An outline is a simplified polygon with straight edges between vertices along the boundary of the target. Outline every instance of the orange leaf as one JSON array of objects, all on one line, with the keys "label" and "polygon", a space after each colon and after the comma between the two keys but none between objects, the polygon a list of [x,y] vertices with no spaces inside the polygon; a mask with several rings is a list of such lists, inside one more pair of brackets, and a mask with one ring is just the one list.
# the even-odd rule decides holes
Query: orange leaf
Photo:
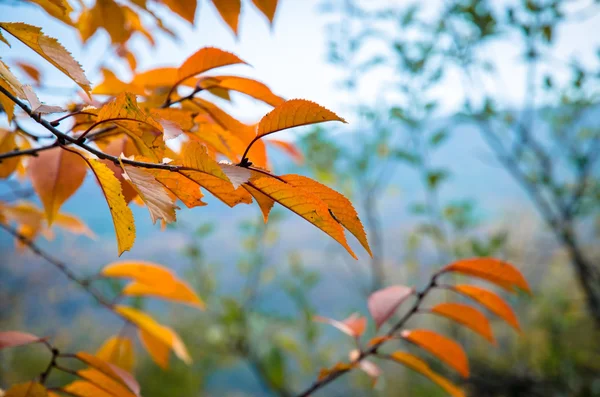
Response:
[{"label": "orange leaf", "polygon": [[231,28],[233,32],[237,35],[238,31],[238,27],[239,15],[241,11],[241,0],[212,0],[215,7],[219,13],[221,17],[227,24]]},{"label": "orange leaf", "polygon": [[350,370],[356,366],[356,363],[348,363],[338,362],[340,363],[336,363],[333,367],[329,368],[324,368],[320,370],[318,376],[318,380],[320,381],[332,374],[334,373],[341,372],[345,372],[349,370]]},{"label": "orange leaf", "polygon": [[275,132],[294,127],[313,124],[328,121],[340,121],[346,124],[346,121],[338,116],[333,112],[311,101],[300,99],[291,99],[276,107],[261,119],[257,128],[257,136],[261,137]]},{"label": "orange leaf", "polygon": [[277,7],[278,0],[251,0],[254,4],[267,18],[272,24],[273,22]]},{"label": "orange leaf", "polygon": [[309,192],[319,197],[327,205],[329,210],[333,215],[334,219],[338,222],[354,235],[369,254],[372,255],[363,226],[359,218],[357,213],[352,204],[346,197],[334,190],[324,185],[309,178],[299,175],[290,174],[280,176],[284,181],[293,186]]},{"label": "orange leaf", "polygon": [[368,299],[368,308],[376,324],[377,329],[391,317],[402,303],[414,293],[414,288],[399,285],[395,286],[391,286],[377,291],[371,294]]},{"label": "orange leaf", "polygon": [[48,225],[50,226],[58,213],[60,208],[64,202],[76,192],[83,182],[86,174],[86,169],[85,164],[80,156],[72,152],[59,148],[55,148],[38,153],[38,156],[30,160],[28,168],[33,187],[40,198],[45,209]]},{"label": "orange leaf", "polygon": [[16,331],[4,331],[0,333],[0,350],[6,348],[20,346],[35,343],[42,341],[43,339],[36,336],[32,334]]},{"label": "orange leaf", "polygon": [[271,177],[263,177],[247,182],[249,186],[258,190],[268,197],[294,212],[326,233],[339,243],[357,260],[356,256],[348,245],[342,228],[338,222],[331,216],[327,204],[321,200],[318,196],[310,192],[295,187],[287,183]]},{"label": "orange leaf", "polygon": [[180,280],[172,280],[174,281],[164,282],[159,285],[149,285],[134,281],[126,286],[122,291],[123,294],[127,296],[152,296],[180,302],[186,303],[204,310],[205,305],[191,289],[187,284]]},{"label": "orange leaf", "polygon": [[275,202],[268,196],[264,194],[258,190],[247,184],[242,187],[249,192],[256,201],[263,215],[264,221],[267,224],[269,214]]},{"label": "orange leaf", "polygon": [[[7,117],[7,121],[10,123],[12,121],[14,114],[14,110],[15,104],[10,98],[5,95],[0,95],[0,105],[4,110]],[[16,93],[10,84],[0,77],[0,86],[2,87],[14,96],[16,96]]]},{"label": "orange leaf", "polygon": [[121,397],[133,397],[137,396],[127,389],[123,384],[94,368],[88,368],[77,371],[78,376],[91,383],[110,395]]},{"label": "orange leaf", "polygon": [[183,361],[188,364],[192,363],[184,344],[176,333],[170,328],[160,324],[147,314],[130,307],[119,305],[115,306],[115,311],[129,321],[136,325],[139,329],[144,331],[168,347]]},{"label": "orange leaf", "polygon": [[63,390],[71,395],[79,397],[114,397],[114,395],[104,389],[100,386],[88,381],[77,380],[65,386],[61,389]]},{"label": "orange leaf", "polygon": [[184,175],[166,170],[154,169],[148,171],[153,174],[157,181],[159,182],[180,200],[189,208],[208,205],[202,201],[203,195],[198,184]]},{"label": "orange leaf", "polygon": [[195,13],[196,15],[197,1],[195,0],[162,0],[162,3],[171,9],[175,13],[190,23],[194,25]]},{"label": "orange leaf", "polygon": [[417,330],[406,330],[402,332],[402,337],[407,340],[419,346],[434,355],[447,364],[456,370],[464,377],[469,377],[469,365],[467,357],[462,347],[457,343],[451,339],[432,331],[419,329]]},{"label": "orange leaf", "polygon": [[511,307],[499,296],[493,292],[486,289],[470,285],[457,285],[450,288],[476,301],[498,316],[503,319],[516,330],[520,332],[520,328],[517,317]]},{"label": "orange leaf", "polygon": [[455,272],[480,278],[491,282],[511,292],[517,287],[531,294],[530,287],[520,271],[512,265],[506,262],[493,258],[472,258],[457,261],[443,268],[442,272]]},{"label": "orange leaf", "polygon": [[1,22],[0,27],[15,37],[36,52],[79,85],[89,95],[91,90],[90,83],[87,79],[80,65],[73,58],[69,52],[55,39],[48,36],[44,35],[40,28],[23,23],[15,23]]},{"label": "orange leaf", "polygon": [[367,321],[365,317],[359,316],[356,312],[344,320],[340,321],[334,319],[318,316],[314,316],[314,321],[316,321],[329,324],[333,326],[346,334],[355,338],[359,338],[363,334],[365,330],[367,325]]},{"label": "orange leaf", "polygon": [[[235,64],[245,64],[245,62],[232,53],[213,47],[206,47],[199,50],[188,58],[186,60],[179,68],[177,74],[178,81],[181,82],[189,78],[200,74],[215,68]],[[231,3],[231,0],[225,0],[224,3]]]},{"label": "orange leaf", "polygon": [[96,351],[95,356],[120,368],[130,373],[132,372],[134,365],[134,354],[132,340],[126,337],[112,336],[104,342],[104,344]]},{"label": "orange leaf", "polygon": [[434,372],[424,361],[413,355],[408,353],[398,351],[391,354],[390,358],[395,361],[404,365],[425,376],[438,385],[453,397],[464,397],[465,395],[463,391],[445,378]]},{"label": "orange leaf", "polygon": [[277,106],[282,104],[285,100],[279,96],[274,94],[268,86],[256,80],[244,77],[234,76],[217,76],[215,77],[207,77],[199,81],[201,87],[219,87],[228,90],[236,91],[247,95],[264,102],[272,106]]},{"label": "orange leaf", "polygon": [[[113,140],[102,150],[107,154],[118,157],[122,154],[129,156],[137,154],[137,151],[128,137],[126,136]],[[121,184],[122,192],[126,202],[128,203],[135,198],[138,194],[129,181],[126,180],[123,176],[123,169],[109,160],[101,160],[114,174]]]},{"label": "orange leaf", "polygon": [[[16,134],[7,130],[0,128],[0,154],[7,153],[18,149],[15,139]],[[0,179],[6,178],[12,174],[16,169],[20,161],[20,157],[14,157],[12,158],[5,159],[0,162]]]},{"label": "orange leaf", "polygon": [[27,382],[25,383],[15,384],[3,394],[3,397],[47,397],[47,391],[44,386],[39,383],[35,382]]},{"label": "orange leaf", "polygon": [[128,372],[116,366],[86,352],[79,352],[75,354],[76,358],[114,380],[120,383],[136,395],[139,396],[140,392],[140,386]]},{"label": "orange leaf", "polygon": [[78,218],[72,215],[63,213],[58,213],[55,219],[54,225],[75,234],[79,234],[84,235],[92,239],[96,239],[96,235],[89,228],[85,223]]},{"label": "orange leaf", "polygon": [[483,313],[469,305],[454,303],[441,303],[430,309],[431,312],[455,321],[467,327],[486,338],[490,343],[495,344],[495,342],[489,322]]},{"label": "orange leaf", "polygon": [[301,165],[304,161],[304,157],[302,153],[297,146],[290,142],[273,139],[266,140],[266,142],[282,150],[288,154],[296,163]]}]

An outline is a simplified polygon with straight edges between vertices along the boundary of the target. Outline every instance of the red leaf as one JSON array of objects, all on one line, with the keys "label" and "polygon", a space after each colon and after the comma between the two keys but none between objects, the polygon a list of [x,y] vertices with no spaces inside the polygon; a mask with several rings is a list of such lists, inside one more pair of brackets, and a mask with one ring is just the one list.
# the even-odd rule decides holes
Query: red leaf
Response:
[{"label": "red leaf", "polygon": [[5,348],[25,345],[42,341],[43,339],[36,336],[32,334],[16,331],[5,331],[0,333],[0,350]]}]

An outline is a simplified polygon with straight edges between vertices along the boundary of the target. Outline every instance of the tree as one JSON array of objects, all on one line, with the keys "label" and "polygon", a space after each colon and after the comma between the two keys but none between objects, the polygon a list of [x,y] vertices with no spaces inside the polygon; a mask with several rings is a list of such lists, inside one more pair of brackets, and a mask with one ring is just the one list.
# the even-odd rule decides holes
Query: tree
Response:
[{"label": "tree", "polygon": [[[0,40],[9,47],[14,38],[69,77],[84,93],[66,108],[42,103],[31,85],[22,84],[10,69],[19,66],[35,79],[35,69],[29,65],[0,63],[0,103],[12,128],[1,130],[0,177],[9,179],[14,173],[23,175],[43,204],[42,210],[29,202],[0,202],[0,226],[22,244],[51,264],[136,332],[140,341],[159,367],[168,367],[170,351],[187,364],[193,361],[182,339],[173,329],[156,321],[147,313],[121,300],[149,296],[205,309],[205,302],[187,283],[164,265],[133,260],[112,262],[92,278],[80,278],[65,261],[48,254],[35,243],[35,238],[59,226],[75,233],[90,233],[89,229],[75,216],[61,212],[61,205],[78,190],[89,171],[95,178],[108,205],[114,226],[119,255],[132,249],[136,235],[133,213],[128,205],[132,200],[146,207],[154,224],[159,219],[163,226],[176,221],[177,201],[190,208],[205,206],[201,187],[231,207],[256,201],[266,222],[275,202],[319,228],[357,259],[346,239],[344,229],[350,232],[368,253],[372,254],[363,226],[351,202],[340,193],[308,177],[292,174],[278,175],[268,170],[267,143],[283,148],[292,155],[298,151],[293,145],[264,137],[288,128],[344,119],[324,107],[304,99],[283,100],[262,83],[249,78],[225,75],[209,76],[205,73],[217,68],[247,63],[232,53],[212,47],[200,48],[179,66],[136,72],[130,82],[121,81],[112,70],[103,69],[104,80],[93,89],[80,65],[57,40],[43,33],[42,28],[24,23],[0,22]],[[509,306],[496,293],[477,286],[440,281],[446,274],[460,274],[485,280],[511,292],[530,290],[526,280],[514,266],[494,258],[476,258],[453,261],[436,272],[422,290],[396,285],[377,289],[368,297],[368,307],[377,332],[366,344],[361,341],[368,324],[367,318],[355,314],[342,321],[318,317],[316,321],[329,323],[352,338],[357,346],[350,353],[350,360],[320,371],[317,380],[296,395],[307,396],[357,367],[377,381],[381,371],[372,358],[398,362],[428,377],[450,395],[461,396],[463,391],[434,371],[420,357],[404,351],[383,352],[390,340],[403,339],[423,348],[466,377],[469,372],[465,353],[454,340],[426,329],[405,330],[406,322],[417,314],[430,313],[456,321],[491,341],[495,341],[485,314],[464,303],[440,303],[424,309],[424,300],[434,290],[449,290],[470,298],[518,329],[518,321]],[[89,396],[140,396],[141,388],[133,376],[132,340],[119,333],[107,340],[93,355],[83,351],[72,354],[62,351],[50,339],[18,331],[0,331],[0,349],[38,343],[48,347],[49,365],[34,381],[11,386],[6,396],[62,395]],[[155,36],[143,21],[150,18],[154,28],[171,34],[150,5],[156,2],[99,0],[90,8],[82,4],[75,8],[67,1],[30,1],[52,16],[77,30],[84,44],[99,28],[108,32],[116,55],[126,61],[133,72],[136,68],[135,56],[128,48],[133,33],[141,33],[151,44]],[[244,124],[201,95],[205,93],[226,98],[231,90],[243,93],[274,107],[255,125]],[[242,308],[232,305],[231,313],[242,328],[242,333],[230,343],[253,363],[268,385],[280,395],[292,395],[283,376],[267,372],[242,335],[245,317]],[[213,1],[214,6],[232,31],[237,34],[240,1]],[[128,279],[132,280],[111,299],[95,286],[97,279]],[[163,1],[176,14],[193,23],[196,2]],[[278,2],[252,0],[258,10],[272,22]],[[65,385],[47,385],[50,375],[58,371],[75,377]],[[44,133],[32,132],[18,119],[21,111]],[[283,359],[275,348],[267,356],[275,365]],[[386,322],[392,323],[386,332],[379,331]],[[404,310],[398,319],[390,321],[399,309]]]}]

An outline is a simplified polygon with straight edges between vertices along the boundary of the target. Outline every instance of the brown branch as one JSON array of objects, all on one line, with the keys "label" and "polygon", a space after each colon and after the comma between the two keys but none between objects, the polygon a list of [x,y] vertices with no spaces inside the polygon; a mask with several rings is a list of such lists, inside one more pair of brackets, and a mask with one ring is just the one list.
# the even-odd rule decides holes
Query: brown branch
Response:
[{"label": "brown branch", "polygon": [[[392,338],[406,323],[414,315],[418,313],[422,303],[425,298],[433,288],[437,287],[437,279],[441,273],[437,272],[432,276],[428,285],[420,292],[416,296],[417,298],[410,310],[394,325],[391,328],[384,336]],[[344,369],[336,370],[320,380],[316,381],[303,391],[296,395],[298,397],[307,397],[316,391],[322,388],[344,374],[351,371],[352,367],[348,369]],[[360,349],[358,357],[353,363],[358,363],[368,357],[378,355],[378,351],[380,347],[385,344],[386,340],[385,339],[365,349]]]},{"label": "brown branch", "polygon": [[76,275],[71,270],[65,263],[51,256],[40,248],[31,240],[9,225],[0,222],[0,228],[2,228],[19,240],[37,255],[53,265],[69,279],[77,284],[89,293],[98,303],[114,312],[114,308],[112,304],[101,295],[97,290],[90,286],[86,280],[81,279]]}]

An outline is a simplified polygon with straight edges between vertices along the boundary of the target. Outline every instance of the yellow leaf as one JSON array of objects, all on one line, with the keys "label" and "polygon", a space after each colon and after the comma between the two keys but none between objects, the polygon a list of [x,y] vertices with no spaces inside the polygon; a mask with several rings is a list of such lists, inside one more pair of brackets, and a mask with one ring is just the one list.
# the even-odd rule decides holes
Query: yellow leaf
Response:
[{"label": "yellow leaf", "polygon": [[398,351],[393,353],[389,356],[395,361],[404,365],[425,376],[438,385],[453,397],[464,397],[465,395],[463,391],[445,378],[434,372],[424,361],[413,355],[408,353]]},{"label": "yellow leaf", "polygon": [[140,387],[133,377],[126,371],[93,355],[86,352],[76,352],[75,357],[86,364],[119,383],[134,394],[139,396]]},{"label": "yellow leaf", "polygon": [[86,42],[96,31],[100,27],[104,28],[109,35],[113,44],[123,44],[128,40],[131,34],[128,28],[127,20],[125,12],[125,7],[122,7],[113,0],[97,0],[93,8],[86,10],[81,16],[77,24],[83,41]]},{"label": "yellow leaf", "polygon": [[11,23],[5,22],[0,24],[0,27],[18,39],[32,49],[78,84],[89,96],[91,90],[90,83],[87,79],[80,65],[74,60],[69,52],[60,44],[55,39],[43,34],[40,28],[30,25],[22,23]]},{"label": "yellow leaf", "polygon": [[95,356],[107,362],[109,362],[130,373],[133,371],[134,363],[134,353],[132,341],[126,337],[112,336],[104,342],[104,344],[97,350]]},{"label": "yellow leaf", "polygon": [[275,202],[268,196],[264,194],[258,190],[247,184],[243,185],[243,186],[253,197],[256,201],[263,215],[264,222],[267,223],[270,212]]},{"label": "yellow leaf", "polygon": [[188,58],[186,60],[179,68],[177,76],[179,83],[189,78],[205,72],[212,69],[219,67],[236,64],[244,64],[246,63],[234,54],[214,47],[206,47],[199,50]]},{"label": "yellow leaf", "polygon": [[152,115],[157,121],[163,120],[167,120],[175,123],[183,130],[188,131],[194,128],[196,124],[193,120],[198,113],[178,108],[167,108],[165,109],[152,109]]},{"label": "yellow leaf", "polygon": [[156,161],[162,160],[162,154],[165,150],[165,146],[163,136],[163,127],[154,118],[139,107],[134,94],[123,92],[101,108],[95,121],[95,125],[107,122],[112,122],[123,129],[123,130],[134,142],[137,148],[144,156]]},{"label": "yellow leaf", "polygon": [[101,71],[103,75],[103,81],[92,90],[92,94],[103,95],[117,95],[122,92],[127,91],[132,92],[136,94],[143,94],[143,88],[139,87],[132,83],[129,84],[122,81],[110,70],[102,67]]},{"label": "yellow leaf", "polygon": [[417,330],[406,330],[402,332],[402,337],[429,352],[459,372],[465,378],[469,376],[469,364],[466,354],[461,346],[451,339],[432,331],[419,329]]},{"label": "yellow leaf", "polygon": [[151,88],[171,88],[177,81],[178,69],[173,67],[165,67],[163,68],[157,68],[142,72],[136,74],[131,83],[133,86]]},{"label": "yellow leaf", "polygon": [[75,216],[69,214],[63,213],[58,213],[54,219],[54,225],[55,225],[75,234],[81,234],[93,239],[96,238],[95,234],[89,228],[85,223]]},{"label": "yellow leaf", "polygon": [[86,169],[85,164],[79,155],[61,148],[55,148],[38,153],[38,156],[30,160],[28,169],[32,184],[34,189],[38,195],[45,209],[48,225],[50,226],[58,213],[60,208],[64,202],[76,192],[81,185],[86,175]]},{"label": "yellow leaf", "polygon": [[491,282],[511,292],[517,287],[531,294],[530,288],[526,280],[518,269],[509,263],[493,258],[473,258],[469,259],[463,259],[446,266],[442,270],[442,272],[455,272],[480,278]]},{"label": "yellow leaf", "polygon": [[164,282],[158,285],[149,285],[138,282],[133,282],[129,284],[122,290],[122,294],[128,296],[152,296],[185,303],[202,309],[206,308],[204,304],[185,282],[178,280],[174,280],[171,282]]},{"label": "yellow leaf", "polygon": [[355,236],[368,253],[372,256],[365,231],[356,211],[350,201],[343,195],[328,187],[309,178],[299,175],[290,174],[280,176],[284,181],[293,186],[309,192],[319,197],[328,207],[333,214],[334,219],[338,221],[343,226]]},{"label": "yellow leaf", "polygon": [[79,397],[115,397],[114,395],[97,385],[93,383],[86,381],[81,380],[77,380],[65,386],[61,389],[63,390],[71,395]]},{"label": "yellow leaf", "polygon": [[[103,148],[104,153],[117,157],[123,154],[126,156],[138,155],[138,152],[128,136],[124,136],[117,139],[112,140],[107,146]],[[130,182],[123,177],[123,169],[109,160],[101,160],[115,175],[121,184],[122,192],[126,202],[128,203],[135,198],[138,194]]]},{"label": "yellow leaf", "polygon": [[[15,139],[15,133],[0,128],[0,154],[11,152],[18,149]],[[0,162],[0,178],[2,179],[6,178],[12,174],[16,169],[20,161],[19,157],[15,157],[11,158],[5,159]]]},{"label": "yellow leaf", "polygon": [[495,344],[495,342],[489,322],[485,315],[478,310],[466,304],[450,303],[440,303],[429,310],[433,313],[440,315],[457,322],[469,328],[487,339],[490,343]]},{"label": "yellow leaf", "polygon": [[[0,95],[0,105],[6,114],[8,123],[11,123],[14,115],[14,109],[15,103],[9,98],[5,95]],[[4,79],[0,78],[0,86],[6,90],[15,97],[16,95],[15,91],[12,88]],[[1,65],[1,60],[0,63]]]},{"label": "yellow leaf", "polygon": [[27,0],[30,2],[38,5],[44,9],[48,14],[57,19],[71,26],[74,25],[73,24],[69,16],[73,9],[70,5],[67,0]]},{"label": "yellow leaf", "polygon": [[86,159],[86,161],[94,173],[103,191],[109,207],[115,228],[118,246],[118,251],[119,255],[132,248],[135,238],[135,227],[133,215],[124,198],[119,180],[115,176],[113,172],[104,164],[98,160],[94,159]]},{"label": "yellow leaf", "polygon": [[109,264],[103,269],[100,274],[106,277],[131,278],[136,281],[124,287],[122,292],[124,295],[137,296],[154,296],[166,299],[182,302],[203,309],[204,304],[193,291],[188,284],[178,278],[171,270],[167,269],[160,265],[148,262],[138,261],[135,262],[126,261]]},{"label": "yellow leaf", "polygon": [[83,379],[93,384],[99,388],[113,396],[120,397],[135,397],[135,395],[119,382],[94,368],[87,368],[76,372]]},{"label": "yellow leaf", "polygon": [[238,30],[238,25],[239,17],[241,10],[241,0],[212,0],[215,7],[219,13],[221,17],[225,22],[237,36]]},{"label": "yellow leaf", "polygon": [[162,184],[157,181],[151,173],[139,168],[125,164],[120,160],[121,166],[125,174],[138,194],[149,210],[153,224],[155,224],[157,219],[162,219],[167,223],[172,223],[176,221],[175,209],[179,209],[174,203],[174,199],[171,198]]},{"label": "yellow leaf", "polygon": [[162,3],[166,5],[172,11],[193,25],[195,17],[197,5],[197,0],[162,0]]},{"label": "yellow leaf", "polygon": [[4,42],[4,43],[10,47],[11,47],[10,43],[5,39],[0,30],[0,41]]},{"label": "yellow leaf", "polygon": [[339,243],[356,259],[356,256],[348,245],[342,227],[330,214],[328,206],[316,195],[310,192],[293,186],[285,182],[272,177],[263,177],[248,182],[249,186],[260,191],[263,194],[299,215],[326,233]]},{"label": "yellow leaf", "polygon": [[179,358],[187,364],[191,364],[191,359],[184,344],[176,333],[170,328],[157,323],[153,318],[146,314],[130,307],[119,305],[115,307],[115,311],[131,322],[135,324],[139,329],[144,331],[163,344],[168,346],[176,355]]},{"label": "yellow leaf", "polygon": [[44,386],[36,382],[27,382],[14,385],[3,394],[3,397],[47,397],[47,392]]},{"label": "yellow leaf", "polygon": [[277,8],[278,0],[251,0],[254,4],[262,13],[269,21],[272,25]]},{"label": "yellow leaf", "polygon": [[144,329],[139,329],[139,337],[143,345],[146,350],[150,355],[153,361],[163,369],[167,369],[169,365],[169,360],[170,346],[162,341],[162,340],[143,330]]},{"label": "yellow leaf", "polygon": [[486,289],[470,285],[457,285],[450,287],[454,290],[476,301],[498,316],[503,319],[516,330],[520,331],[518,320],[514,312],[508,304],[503,299],[493,292]]},{"label": "yellow leaf", "polygon": [[257,136],[261,137],[275,132],[294,127],[313,124],[328,121],[340,121],[346,124],[346,121],[338,116],[333,112],[313,102],[301,99],[293,99],[285,102],[274,109],[262,118],[259,123],[257,129]]},{"label": "yellow leaf", "polygon": [[[7,86],[10,88],[10,92],[17,96],[18,98],[22,99],[26,99],[25,93],[22,89],[23,85],[11,71],[9,67],[5,63],[0,60],[0,81],[4,82],[3,86]],[[14,104],[9,98],[7,98],[2,94],[0,96],[4,97],[10,102]]]}]

